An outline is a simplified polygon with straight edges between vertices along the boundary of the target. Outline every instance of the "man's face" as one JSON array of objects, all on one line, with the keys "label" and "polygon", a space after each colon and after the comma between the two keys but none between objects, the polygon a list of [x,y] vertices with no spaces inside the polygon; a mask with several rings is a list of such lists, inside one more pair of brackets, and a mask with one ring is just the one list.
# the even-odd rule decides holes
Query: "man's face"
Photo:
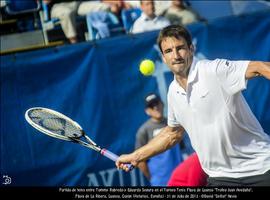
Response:
[{"label": "man's face", "polygon": [[163,118],[163,104],[161,102],[157,102],[155,103],[149,107],[147,108],[146,109],[146,113],[153,118],[159,120]]},{"label": "man's face", "polygon": [[191,44],[190,48],[187,44],[186,40],[183,38],[178,39],[174,37],[167,37],[162,40],[161,44],[162,56],[163,60],[168,66],[175,75],[186,76],[191,65],[193,56],[193,47]]},{"label": "man's face", "polygon": [[149,17],[153,17],[155,14],[155,9],[154,2],[149,0],[150,1],[146,0],[148,1],[142,1],[141,6],[142,11]]}]

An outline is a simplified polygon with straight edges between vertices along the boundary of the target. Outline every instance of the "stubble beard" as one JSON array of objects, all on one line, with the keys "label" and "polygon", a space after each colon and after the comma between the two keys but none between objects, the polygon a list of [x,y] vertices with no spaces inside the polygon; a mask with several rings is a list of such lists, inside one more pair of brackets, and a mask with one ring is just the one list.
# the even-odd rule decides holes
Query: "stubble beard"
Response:
[{"label": "stubble beard", "polygon": [[190,69],[192,64],[193,59],[193,55],[192,54],[186,62],[184,62],[184,64],[183,68],[179,74],[179,76],[181,76],[185,78],[187,78],[189,74]]},{"label": "stubble beard", "polygon": [[187,78],[189,73],[190,67],[187,63],[183,63],[183,66],[179,67],[179,65],[177,68],[174,72],[175,75],[183,78]]}]

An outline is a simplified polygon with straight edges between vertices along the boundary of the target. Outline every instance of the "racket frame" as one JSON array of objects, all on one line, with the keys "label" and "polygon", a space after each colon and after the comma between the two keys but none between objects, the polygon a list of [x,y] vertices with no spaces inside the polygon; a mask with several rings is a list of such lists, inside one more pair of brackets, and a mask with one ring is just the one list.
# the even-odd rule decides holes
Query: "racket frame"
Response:
[{"label": "racket frame", "polygon": [[[41,132],[47,135],[55,138],[72,142],[78,143],[84,146],[92,149],[98,152],[101,152],[101,148],[92,140],[86,135],[84,131],[79,124],[63,114],[53,110],[41,107],[35,107],[28,109],[25,113],[25,119],[26,119],[28,123]],[[74,137],[68,137],[63,135],[57,134],[56,134],[40,126],[33,122],[29,116],[29,112],[33,111],[31,110],[43,110],[56,115],[68,121],[77,128],[81,131],[82,135],[79,137],[78,138]],[[88,143],[85,142],[79,139],[79,138],[83,138],[82,137],[86,139]]]},{"label": "racket frame", "polygon": [[[99,146],[93,141],[88,137],[80,125],[76,122],[61,113],[57,112],[57,111],[42,107],[33,107],[28,109],[25,113],[25,118],[28,123],[41,132],[49,136],[59,139],[72,142],[81,144],[81,145],[96,151],[114,161],[116,161],[117,160],[119,156],[106,149]],[[44,110],[55,115],[60,117],[64,119],[72,124],[80,130],[82,135],[79,137],[69,137],[62,135],[56,134],[40,126],[33,122],[29,116],[29,112],[33,111],[31,110]],[[125,164],[131,171],[134,167],[134,166],[130,164]],[[80,138],[84,138],[88,142],[83,142],[85,141],[78,139]]]}]

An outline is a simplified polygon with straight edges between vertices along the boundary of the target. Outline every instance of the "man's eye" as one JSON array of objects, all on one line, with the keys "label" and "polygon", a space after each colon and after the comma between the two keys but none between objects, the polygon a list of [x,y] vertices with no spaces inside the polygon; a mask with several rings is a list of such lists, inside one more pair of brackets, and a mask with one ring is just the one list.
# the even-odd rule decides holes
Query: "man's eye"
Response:
[{"label": "man's eye", "polygon": [[185,49],[184,47],[179,47],[178,46],[177,51]]}]

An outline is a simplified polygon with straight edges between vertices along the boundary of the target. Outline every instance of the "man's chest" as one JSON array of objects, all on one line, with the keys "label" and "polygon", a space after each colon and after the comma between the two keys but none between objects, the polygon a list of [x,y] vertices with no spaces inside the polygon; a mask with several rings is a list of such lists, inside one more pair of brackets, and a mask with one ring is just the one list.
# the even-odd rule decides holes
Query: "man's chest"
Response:
[{"label": "man's chest", "polygon": [[211,123],[220,112],[224,110],[225,103],[223,93],[221,87],[215,81],[211,81],[202,81],[194,83],[188,85],[186,92],[177,92],[174,94],[173,105],[173,109],[177,120],[181,122],[181,124],[185,123],[189,123],[191,120],[195,120],[201,123]]}]

